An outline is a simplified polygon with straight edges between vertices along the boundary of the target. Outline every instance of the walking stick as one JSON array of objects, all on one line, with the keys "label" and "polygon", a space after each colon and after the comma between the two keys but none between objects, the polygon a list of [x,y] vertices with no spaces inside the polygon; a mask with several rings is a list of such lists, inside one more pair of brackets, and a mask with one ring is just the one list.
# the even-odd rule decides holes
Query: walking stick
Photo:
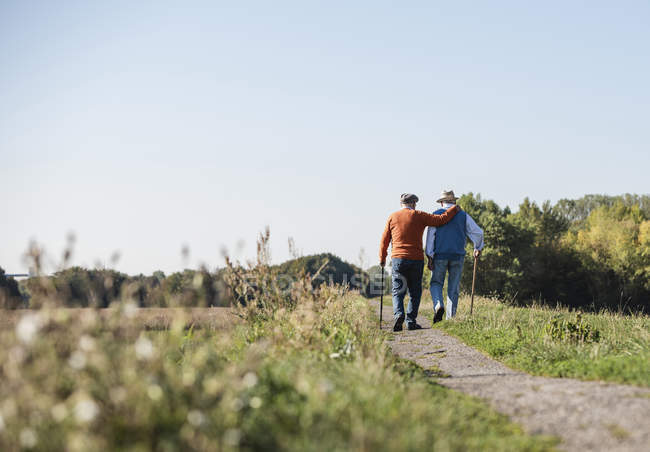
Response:
[{"label": "walking stick", "polygon": [[474,256],[474,261],[473,276],[472,285],[471,300],[470,311],[470,315],[473,315],[473,305],[474,297],[475,285],[477,269],[478,256]]},{"label": "walking stick", "polygon": [[383,309],[383,304],[384,284],[384,268],[382,265],[381,270],[381,293],[380,297],[379,316],[379,329],[381,330],[382,319]]}]

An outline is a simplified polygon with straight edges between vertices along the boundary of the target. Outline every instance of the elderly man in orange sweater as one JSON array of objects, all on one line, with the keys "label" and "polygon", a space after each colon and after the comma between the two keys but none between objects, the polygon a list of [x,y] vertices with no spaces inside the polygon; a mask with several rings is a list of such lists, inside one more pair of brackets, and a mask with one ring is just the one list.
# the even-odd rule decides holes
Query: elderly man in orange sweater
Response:
[{"label": "elderly man in orange sweater", "polygon": [[429,226],[441,226],[452,220],[460,208],[454,205],[441,214],[436,215],[414,209],[419,199],[415,194],[403,193],[400,199],[402,209],[392,213],[389,217],[381,239],[380,250],[380,264],[383,271],[386,261],[388,246],[392,242],[391,260],[392,264],[392,294],[394,317],[393,331],[401,331],[405,318],[403,301],[407,290],[410,298],[406,314],[407,328],[414,331],[422,327],[416,323],[422,290],[422,281],[424,262],[422,239],[425,228]]}]

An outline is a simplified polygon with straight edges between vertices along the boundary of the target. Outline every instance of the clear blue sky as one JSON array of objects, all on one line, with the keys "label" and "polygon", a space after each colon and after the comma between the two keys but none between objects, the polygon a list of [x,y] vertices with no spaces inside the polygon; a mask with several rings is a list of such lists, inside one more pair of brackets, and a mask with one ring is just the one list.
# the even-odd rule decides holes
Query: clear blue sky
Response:
[{"label": "clear blue sky", "polygon": [[[514,209],[526,195],[538,202],[595,193],[650,193],[650,4],[646,1],[304,2],[132,1],[2,1],[0,5],[0,186],[3,206],[0,227],[0,266],[12,272],[27,270],[20,256],[34,238],[57,260],[70,230],[78,236],[74,263],[92,266],[98,261],[106,263],[115,250],[122,252],[117,268],[128,273],[177,270],[204,262],[211,267],[222,265],[221,247],[234,253],[240,240],[246,243],[239,256],[251,257],[257,232],[271,225],[274,262],[288,258],[287,237],[292,237],[304,254],[329,251],[355,262],[362,247],[369,265],[377,260],[378,241],[387,215],[398,207],[399,193],[412,191],[420,196],[419,208],[430,210],[440,190],[449,187],[460,193],[472,191]],[[180,254],[184,243],[191,248],[187,262]]]}]

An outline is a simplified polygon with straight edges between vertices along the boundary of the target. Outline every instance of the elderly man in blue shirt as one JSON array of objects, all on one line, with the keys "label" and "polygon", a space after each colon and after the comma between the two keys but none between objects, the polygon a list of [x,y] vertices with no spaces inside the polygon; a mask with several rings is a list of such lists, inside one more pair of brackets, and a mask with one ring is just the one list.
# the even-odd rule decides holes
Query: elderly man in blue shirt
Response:
[{"label": "elderly man in blue shirt", "polygon": [[[441,321],[445,312],[445,306],[443,300],[443,287],[446,274],[448,273],[447,299],[448,303],[446,314],[448,320],[456,315],[459,293],[459,288],[465,254],[466,237],[474,243],[474,257],[478,258],[484,246],[483,238],[484,232],[466,212],[460,211],[447,225],[436,227],[428,227],[425,252],[428,262],[428,268],[433,272],[430,284],[430,290],[434,306],[434,323]],[[453,190],[445,190],[437,201],[443,207],[432,213],[438,214],[455,205],[458,198],[454,194]]]}]

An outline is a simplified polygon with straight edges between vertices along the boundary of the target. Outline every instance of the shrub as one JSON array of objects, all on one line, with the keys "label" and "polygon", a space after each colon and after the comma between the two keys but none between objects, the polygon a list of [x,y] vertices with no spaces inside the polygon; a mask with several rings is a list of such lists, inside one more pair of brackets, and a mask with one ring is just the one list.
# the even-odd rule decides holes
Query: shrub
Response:
[{"label": "shrub", "polygon": [[548,320],[544,328],[544,332],[545,336],[555,341],[579,343],[591,343],[600,341],[600,334],[599,330],[584,322],[581,314],[576,314],[575,323],[561,316],[555,316]]}]

